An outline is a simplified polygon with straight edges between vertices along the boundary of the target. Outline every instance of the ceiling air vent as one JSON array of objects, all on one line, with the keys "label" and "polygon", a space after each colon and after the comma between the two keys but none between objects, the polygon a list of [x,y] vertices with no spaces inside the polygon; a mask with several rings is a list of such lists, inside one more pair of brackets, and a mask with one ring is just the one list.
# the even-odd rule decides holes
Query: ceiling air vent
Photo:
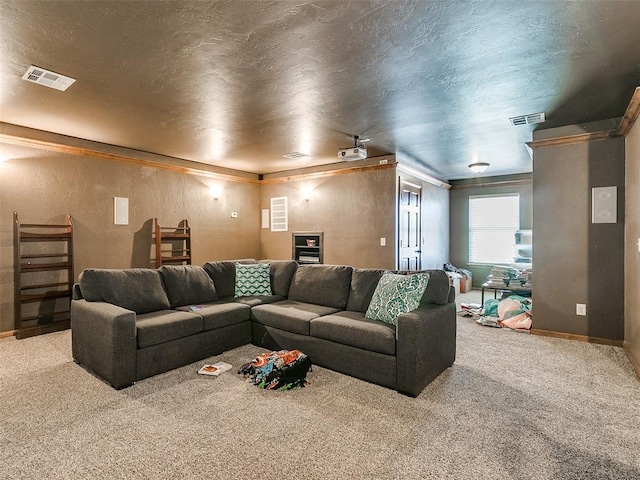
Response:
[{"label": "ceiling air vent", "polygon": [[63,91],[64,91],[76,81],[76,79],[69,77],[32,65],[23,76],[22,79],[48,87]]},{"label": "ceiling air vent", "polygon": [[540,113],[538,113],[520,116],[512,117],[509,119],[512,126],[517,126],[529,124],[533,124],[542,123],[546,121],[545,115],[544,111]]},{"label": "ceiling air vent", "polygon": [[304,153],[298,152],[291,152],[289,153],[281,155],[285,158],[290,159],[302,159],[308,157],[309,155]]}]

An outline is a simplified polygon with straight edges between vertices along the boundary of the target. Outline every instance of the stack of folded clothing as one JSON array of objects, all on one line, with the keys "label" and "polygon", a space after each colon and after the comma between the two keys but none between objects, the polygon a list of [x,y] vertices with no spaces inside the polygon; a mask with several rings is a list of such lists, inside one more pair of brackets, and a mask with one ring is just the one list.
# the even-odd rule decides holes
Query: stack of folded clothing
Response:
[{"label": "stack of folded clothing", "polygon": [[487,279],[486,286],[492,288],[504,288],[509,287],[512,281],[519,276],[520,272],[516,269],[512,267],[504,266],[493,266],[489,275]]}]

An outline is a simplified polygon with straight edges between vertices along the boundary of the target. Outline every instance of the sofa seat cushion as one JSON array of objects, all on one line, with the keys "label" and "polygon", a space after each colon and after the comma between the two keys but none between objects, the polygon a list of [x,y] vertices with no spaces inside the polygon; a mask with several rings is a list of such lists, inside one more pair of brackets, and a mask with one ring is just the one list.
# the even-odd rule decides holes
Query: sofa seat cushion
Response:
[{"label": "sofa seat cushion", "polygon": [[187,305],[211,302],[218,300],[218,295],[212,280],[203,267],[192,265],[163,265],[158,269],[162,277],[171,306],[171,308],[175,308]]},{"label": "sofa seat cushion", "polygon": [[264,325],[273,327],[293,333],[305,335],[309,335],[309,321],[320,316],[327,315],[340,311],[339,309],[289,300],[285,300],[277,303],[257,306],[252,308],[251,312],[253,320]]},{"label": "sofa seat cushion", "polygon": [[203,318],[199,315],[192,313],[173,310],[161,310],[159,311],[138,315],[136,319],[137,338],[138,348],[143,348],[159,344],[196,334],[203,330]]},{"label": "sofa seat cushion", "polygon": [[249,296],[236,298],[232,298],[231,301],[234,301],[252,307],[260,305],[273,303],[285,300],[286,297],[279,295],[272,295],[268,296]]},{"label": "sofa seat cushion", "polygon": [[195,305],[179,307],[179,311],[191,312],[202,317],[203,321],[203,330],[210,330],[224,327],[244,322],[250,320],[250,306],[231,301],[229,302],[218,302],[206,304]]},{"label": "sofa seat cushion", "polygon": [[165,292],[160,274],[157,270],[140,268],[128,269],[96,269],[90,268],[82,271],[79,278],[80,289],[83,297],[90,302],[99,301],[113,304],[140,314],[162,310],[170,308],[169,300]]},{"label": "sofa seat cushion", "polygon": [[370,351],[391,355],[395,355],[396,347],[396,331],[395,326],[380,321],[367,319],[362,312],[344,311],[330,315],[318,317],[311,320],[310,325],[310,335],[316,337]]}]

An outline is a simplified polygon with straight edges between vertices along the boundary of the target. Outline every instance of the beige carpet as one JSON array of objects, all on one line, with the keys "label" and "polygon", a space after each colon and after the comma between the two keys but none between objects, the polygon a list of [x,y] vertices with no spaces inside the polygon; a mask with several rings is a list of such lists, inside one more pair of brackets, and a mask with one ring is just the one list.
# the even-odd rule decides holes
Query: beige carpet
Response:
[{"label": "beige carpet", "polygon": [[[308,376],[314,385],[292,392],[261,391],[230,370],[217,378],[196,375],[200,362],[148,379],[117,392],[72,362],[69,331],[19,341],[12,338],[0,339],[0,478],[41,479],[168,479],[252,479],[273,478],[336,479],[640,479],[640,384],[622,349],[530,335],[483,327],[459,318],[457,362],[415,399],[318,367]],[[246,345],[209,360],[225,360],[236,367],[264,350]]]}]

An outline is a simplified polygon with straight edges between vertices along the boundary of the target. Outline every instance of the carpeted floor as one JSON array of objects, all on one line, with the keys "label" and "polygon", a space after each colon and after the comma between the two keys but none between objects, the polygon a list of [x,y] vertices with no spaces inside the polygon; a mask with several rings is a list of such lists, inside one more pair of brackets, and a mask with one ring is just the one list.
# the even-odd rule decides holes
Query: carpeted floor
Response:
[{"label": "carpeted floor", "polygon": [[[203,361],[140,382],[127,389],[117,392],[72,362],[70,332],[61,332],[19,341],[12,338],[0,339],[0,478],[41,479],[170,479],[247,479],[270,478],[341,479],[640,479],[640,383],[621,348],[537,336],[479,326],[470,320],[458,319],[457,362],[414,399],[316,366],[309,376],[312,386],[292,392],[261,391],[230,370],[215,378],[196,375]],[[209,359],[226,361],[237,367],[264,350],[248,345]]]}]

